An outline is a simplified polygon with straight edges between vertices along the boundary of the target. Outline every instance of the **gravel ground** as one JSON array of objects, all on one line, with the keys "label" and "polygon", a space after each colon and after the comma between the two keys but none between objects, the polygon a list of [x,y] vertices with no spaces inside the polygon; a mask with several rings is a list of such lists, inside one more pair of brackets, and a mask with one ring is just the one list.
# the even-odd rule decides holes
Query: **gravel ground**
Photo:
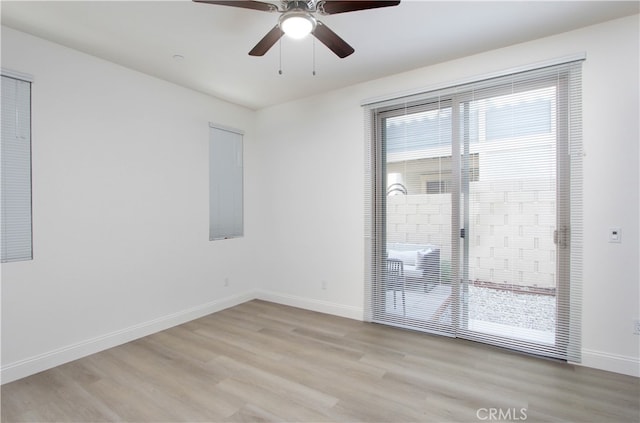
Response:
[{"label": "gravel ground", "polygon": [[556,297],[550,295],[522,294],[495,289],[469,286],[469,317],[472,319],[530,329],[545,331],[555,331],[556,319]]}]

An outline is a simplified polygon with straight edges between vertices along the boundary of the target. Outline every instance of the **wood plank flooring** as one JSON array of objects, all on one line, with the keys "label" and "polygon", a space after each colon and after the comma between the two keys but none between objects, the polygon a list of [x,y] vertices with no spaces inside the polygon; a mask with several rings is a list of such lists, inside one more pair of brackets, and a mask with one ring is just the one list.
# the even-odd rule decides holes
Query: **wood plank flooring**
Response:
[{"label": "wood plank flooring", "polygon": [[157,422],[459,422],[506,421],[640,422],[640,381],[636,378],[513,353],[480,344],[390,328],[255,300],[2,386],[2,422],[100,422],[104,421]]}]

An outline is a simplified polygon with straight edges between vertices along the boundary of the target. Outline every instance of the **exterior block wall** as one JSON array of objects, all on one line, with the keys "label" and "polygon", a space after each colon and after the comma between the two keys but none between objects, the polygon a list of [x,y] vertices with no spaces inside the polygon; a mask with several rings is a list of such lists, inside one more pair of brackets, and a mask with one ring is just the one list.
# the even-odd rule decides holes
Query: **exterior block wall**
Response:
[{"label": "exterior block wall", "polygon": [[[469,244],[469,279],[474,281],[544,288],[556,288],[556,247],[553,237],[556,226],[556,212],[555,187],[549,185],[548,180],[470,182],[469,227],[467,237]],[[394,243],[430,244],[438,245],[441,250],[441,261],[446,266],[451,264],[451,193],[440,194],[392,195],[387,198],[387,242]]]}]

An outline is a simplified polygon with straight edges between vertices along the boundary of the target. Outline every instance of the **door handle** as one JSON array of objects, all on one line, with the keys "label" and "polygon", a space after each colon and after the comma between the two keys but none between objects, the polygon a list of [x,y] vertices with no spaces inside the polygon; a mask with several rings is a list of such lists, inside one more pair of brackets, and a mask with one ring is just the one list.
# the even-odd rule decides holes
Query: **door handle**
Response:
[{"label": "door handle", "polygon": [[553,240],[554,244],[561,248],[565,249],[568,248],[569,244],[570,230],[569,226],[563,226],[553,232]]}]

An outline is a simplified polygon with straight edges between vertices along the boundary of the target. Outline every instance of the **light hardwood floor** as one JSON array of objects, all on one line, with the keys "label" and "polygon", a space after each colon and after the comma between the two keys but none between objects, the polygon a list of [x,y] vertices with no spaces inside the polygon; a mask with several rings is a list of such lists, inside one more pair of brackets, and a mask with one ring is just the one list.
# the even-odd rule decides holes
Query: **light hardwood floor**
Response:
[{"label": "light hardwood floor", "polygon": [[33,421],[224,422],[284,421],[297,422],[464,422],[502,421],[639,422],[640,383],[637,378],[517,354],[471,342],[428,335],[326,315],[256,300],[2,386],[2,422]]}]

